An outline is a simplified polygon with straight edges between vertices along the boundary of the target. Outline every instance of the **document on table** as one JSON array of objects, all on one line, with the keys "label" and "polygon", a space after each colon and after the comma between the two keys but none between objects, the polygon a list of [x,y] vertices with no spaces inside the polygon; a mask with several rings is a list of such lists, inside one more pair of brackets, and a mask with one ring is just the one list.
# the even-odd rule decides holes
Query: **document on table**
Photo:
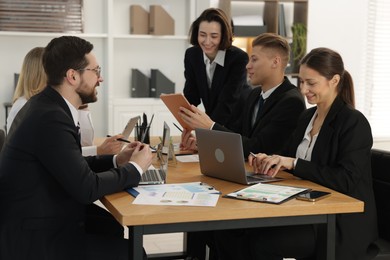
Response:
[{"label": "document on table", "polygon": [[176,156],[176,160],[180,162],[199,162],[199,158],[198,154],[193,154],[189,155],[184,155]]},{"label": "document on table", "polygon": [[259,183],[240,190],[235,192],[224,195],[227,197],[246,200],[269,203],[278,204],[282,203],[296,196],[301,193],[305,192],[309,190],[308,188],[288,186],[268,184]]},{"label": "document on table", "polygon": [[132,188],[127,191],[134,196],[134,191],[138,193],[133,203],[133,204],[152,205],[163,205],[186,206],[207,206],[212,207],[216,205],[219,198],[220,192],[214,189],[213,187],[201,182],[194,182],[190,183],[169,184],[155,185],[145,185]]}]

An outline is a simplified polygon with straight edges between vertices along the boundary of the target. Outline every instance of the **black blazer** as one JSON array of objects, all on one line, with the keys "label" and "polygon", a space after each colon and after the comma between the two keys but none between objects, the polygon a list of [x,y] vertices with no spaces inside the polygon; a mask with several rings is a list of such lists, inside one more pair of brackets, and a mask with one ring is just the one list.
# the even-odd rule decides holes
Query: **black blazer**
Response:
[{"label": "black blazer", "polygon": [[[292,173],[296,176],[309,180],[360,200],[364,201],[364,213],[337,215],[336,220],[337,233],[336,248],[336,259],[345,260],[353,260],[364,259],[368,245],[377,238],[376,210],[372,185],[370,152],[373,143],[370,125],[363,114],[344,103],[340,98],[336,98],[322,126],[313,149],[311,161],[298,159],[295,169]],[[302,139],[308,124],[316,110],[316,106],[304,112],[284,154],[291,157],[296,157],[296,150]]]},{"label": "black blazer", "polygon": [[113,170],[112,156],[90,157],[86,158],[82,157],[80,144],[77,131],[69,108],[62,97],[56,90],[49,86],[44,91],[31,98],[17,115],[8,136],[0,158],[0,259],[84,259],[85,239],[84,225],[85,205],[91,203],[107,194],[113,193],[138,184],[141,176],[131,163]]},{"label": "black blazer", "polygon": [[251,152],[258,153],[260,152],[270,154],[280,151],[289,138],[296,126],[299,116],[305,109],[305,102],[303,97],[299,90],[285,77],[283,82],[267,99],[262,108],[259,119],[252,128],[252,117],[255,105],[261,92],[261,87],[254,88],[249,95],[241,116],[235,123],[225,127],[218,123],[214,125],[213,130],[228,131],[239,133],[242,135],[243,148],[245,158]]},{"label": "black blazer", "polygon": [[246,84],[247,80],[246,64],[248,63],[248,54],[234,46],[226,50],[224,67],[217,65],[213,76],[211,89],[209,89],[207,81],[206,67],[204,61],[202,48],[193,46],[187,49],[185,53],[184,64],[185,69],[184,73],[186,81],[183,92],[185,96],[191,104],[197,106],[202,102],[204,106],[206,114],[214,121],[224,124],[228,123],[231,119],[231,115],[240,96],[242,89],[250,87]]}]

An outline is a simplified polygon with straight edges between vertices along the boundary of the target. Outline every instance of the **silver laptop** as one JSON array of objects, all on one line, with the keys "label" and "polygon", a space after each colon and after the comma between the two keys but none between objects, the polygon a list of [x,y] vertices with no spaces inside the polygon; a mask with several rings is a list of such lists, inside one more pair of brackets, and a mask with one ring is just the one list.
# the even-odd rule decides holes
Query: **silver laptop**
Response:
[{"label": "silver laptop", "polygon": [[130,118],[124,129],[122,133],[123,137],[123,139],[125,139],[127,140],[130,136],[131,133],[135,127],[135,126],[140,120],[140,116],[135,117],[131,118]]},{"label": "silver laptop", "polygon": [[271,177],[267,175],[250,173],[251,172],[246,172],[241,136],[240,134],[206,129],[195,129],[196,134],[200,167],[201,171],[204,175],[221,179],[246,185],[258,183],[274,182],[282,180],[281,178]]},{"label": "silver laptop", "polygon": [[166,180],[168,168],[168,162],[171,150],[169,149],[170,143],[170,129],[168,125],[164,121],[163,136],[161,142],[157,150],[157,154],[159,161],[160,165],[158,169],[149,169],[143,173],[139,185],[162,184],[164,184]]}]

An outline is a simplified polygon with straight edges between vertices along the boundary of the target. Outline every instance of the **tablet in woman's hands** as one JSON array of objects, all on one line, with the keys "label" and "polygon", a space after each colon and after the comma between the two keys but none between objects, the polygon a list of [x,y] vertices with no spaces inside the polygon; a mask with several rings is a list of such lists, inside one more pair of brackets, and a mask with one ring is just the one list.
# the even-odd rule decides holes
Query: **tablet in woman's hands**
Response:
[{"label": "tablet in woman's hands", "polygon": [[180,107],[184,107],[192,111],[190,103],[188,101],[182,93],[177,93],[173,94],[161,94],[160,97],[167,107],[171,112],[179,123],[180,123],[182,127],[192,131],[192,127],[191,127],[183,121],[179,114],[180,112]]}]

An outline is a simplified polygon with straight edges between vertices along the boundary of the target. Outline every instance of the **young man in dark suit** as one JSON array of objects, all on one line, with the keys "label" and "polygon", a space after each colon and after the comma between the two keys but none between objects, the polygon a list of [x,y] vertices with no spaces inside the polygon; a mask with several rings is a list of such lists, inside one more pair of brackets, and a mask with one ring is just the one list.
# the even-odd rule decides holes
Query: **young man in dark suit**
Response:
[{"label": "young man in dark suit", "polygon": [[43,59],[44,68],[48,78],[48,86],[40,93],[31,98],[17,115],[11,128],[2,152],[0,158],[0,259],[128,259],[127,243],[124,239],[88,234],[85,230],[85,207],[105,195],[123,190],[128,187],[137,186],[141,175],[151,164],[152,155],[149,147],[138,142],[134,142],[128,145],[117,155],[82,157],[81,150],[77,109],[80,105],[97,101],[97,88],[103,80],[100,67],[92,51],[93,45],[85,40],[71,36],[63,36],[52,40],[46,47]]},{"label": "young man in dark suit", "polygon": [[[284,73],[286,67],[289,59],[289,46],[286,40],[278,35],[269,33],[265,33],[258,36],[252,43],[252,51],[249,62],[246,67],[252,85],[256,86],[249,95],[245,103],[242,114],[237,121],[225,126],[218,121],[214,121],[203,112],[197,108],[193,106],[192,111],[181,107],[181,115],[184,121],[194,128],[201,128],[240,133],[242,136],[244,155],[248,156],[250,152],[261,152],[273,153],[278,151],[287,140],[296,126],[299,115],[305,110],[305,103],[302,95],[296,87],[287,78]],[[182,148],[186,150],[196,150],[196,139],[191,133],[185,129],[182,135]],[[261,108],[259,110],[259,99],[262,98]]]},{"label": "young man in dark suit", "polygon": [[[281,149],[295,128],[300,114],[305,110],[305,103],[302,95],[296,87],[287,78],[284,72],[288,63],[290,50],[287,41],[279,35],[269,33],[265,33],[258,36],[252,43],[252,51],[246,68],[252,85],[256,86],[250,93],[242,108],[242,113],[234,123],[224,126],[224,124],[213,120],[205,113],[192,105],[192,111],[181,107],[181,115],[184,121],[194,128],[202,128],[223,131],[239,132],[242,136],[244,155],[246,157],[252,152],[268,151],[266,153],[274,153]],[[193,233],[193,232],[188,234],[192,256],[200,259],[204,259],[204,244],[194,242],[207,240],[208,244],[212,247],[212,236],[210,232]],[[186,150],[197,150],[196,143],[196,137],[185,128],[182,135],[181,149]],[[259,98],[263,99],[259,110]]]}]

